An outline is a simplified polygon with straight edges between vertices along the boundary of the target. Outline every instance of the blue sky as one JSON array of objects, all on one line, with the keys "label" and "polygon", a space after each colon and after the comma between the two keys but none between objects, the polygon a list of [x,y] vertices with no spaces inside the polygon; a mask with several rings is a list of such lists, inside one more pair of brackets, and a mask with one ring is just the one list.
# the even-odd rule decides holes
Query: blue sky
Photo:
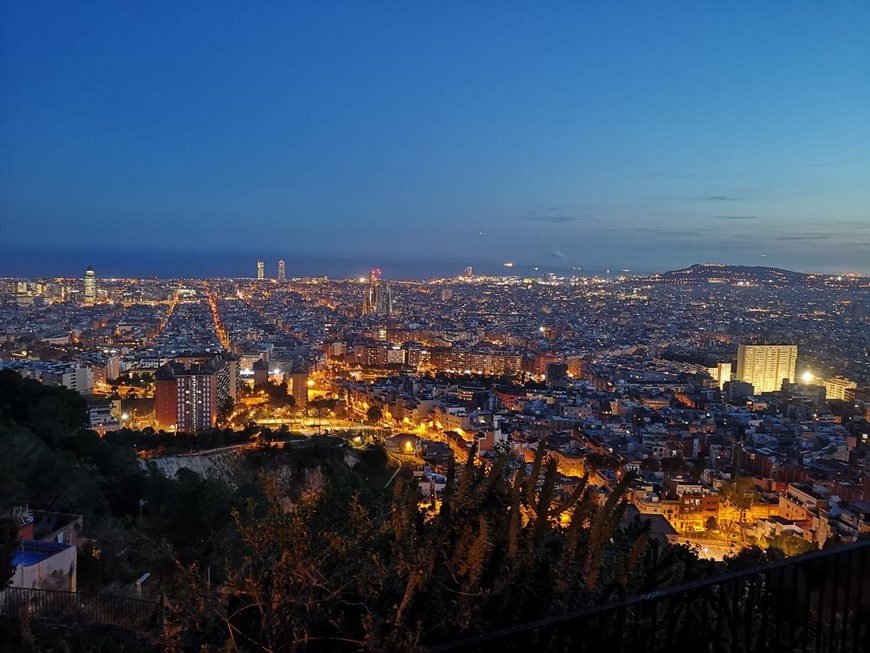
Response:
[{"label": "blue sky", "polygon": [[144,252],[158,275],[181,251],[239,258],[268,257],[445,260],[477,265],[512,260],[532,265],[667,269],[704,261],[772,265],[808,270],[870,272],[870,2],[426,2],[28,2],[1,0],[0,5],[0,204],[2,275],[35,250]]}]

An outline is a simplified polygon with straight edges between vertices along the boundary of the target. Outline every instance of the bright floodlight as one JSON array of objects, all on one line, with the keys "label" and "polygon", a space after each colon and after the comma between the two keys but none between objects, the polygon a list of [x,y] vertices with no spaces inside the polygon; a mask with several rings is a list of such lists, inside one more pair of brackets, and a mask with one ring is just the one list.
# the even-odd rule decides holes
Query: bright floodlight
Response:
[{"label": "bright floodlight", "polygon": [[802,379],[804,383],[809,383],[814,379],[814,375],[809,371],[807,371],[802,374]]}]

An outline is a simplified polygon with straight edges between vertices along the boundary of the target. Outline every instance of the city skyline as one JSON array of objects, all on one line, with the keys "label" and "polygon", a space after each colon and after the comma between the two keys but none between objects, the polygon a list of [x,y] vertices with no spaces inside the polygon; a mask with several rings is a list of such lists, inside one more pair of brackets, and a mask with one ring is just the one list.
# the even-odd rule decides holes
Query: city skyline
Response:
[{"label": "city skyline", "polygon": [[[283,7],[238,13],[230,5],[48,6],[29,3],[4,6],[0,43],[5,101],[0,109],[0,209],[6,229],[2,252],[6,267],[26,267],[34,252],[112,251],[147,258],[155,275],[189,253],[210,257],[238,251],[234,230],[267,237],[271,249],[255,255],[286,258],[289,272],[299,258],[360,260],[361,271],[398,251],[442,265],[441,259],[476,268],[509,260],[532,266],[666,270],[706,261],[817,271],[870,273],[869,129],[867,121],[870,8],[863,2],[836,7],[683,7],[636,4],[623,8],[480,6]],[[95,260],[83,255],[70,273]],[[330,272],[311,265],[305,276]]]}]

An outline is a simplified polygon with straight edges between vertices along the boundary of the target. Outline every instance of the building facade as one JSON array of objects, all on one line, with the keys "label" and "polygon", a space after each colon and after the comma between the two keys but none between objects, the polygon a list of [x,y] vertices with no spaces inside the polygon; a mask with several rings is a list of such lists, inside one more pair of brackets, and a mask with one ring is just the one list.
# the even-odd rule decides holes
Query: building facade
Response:
[{"label": "building facade", "polygon": [[83,282],[84,287],[83,300],[85,304],[90,305],[95,304],[97,295],[96,284],[96,279],[94,270],[89,266],[86,271]]},{"label": "building facade", "polygon": [[795,380],[795,374],[798,349],[796,345],[739,345],[738,349],[737,372],[737,380],[752,384],[756,393],[776,391],[780,389],[784,379]]},{"label": "building facade", "polygon": [[228,354],[206,354],[180,355],[159,368],[156,374],[155,401],[156,419],[160,428],[166,428],[181,432],[194,433],[214,428],[221,409],[235,397],[238,371],[236,362]]}]

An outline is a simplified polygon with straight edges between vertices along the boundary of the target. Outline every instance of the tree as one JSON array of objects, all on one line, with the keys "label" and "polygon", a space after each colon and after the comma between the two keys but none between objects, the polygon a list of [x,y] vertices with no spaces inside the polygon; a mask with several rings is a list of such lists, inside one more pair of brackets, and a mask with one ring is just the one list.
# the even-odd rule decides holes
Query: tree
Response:
[{"label": "tree", "polygon": [[[437,507],[422,507],[420,491],[410,472],[397,474],[391,499],[370,493],[381,484],[351,485],[352,474],[342,473],[319,492],[304,491],[295,496],[290,510],[276,480],[268,480],[265,513],[253,506],[236,516],[243,543],[239,561],[228,570],[226,583],[209,587],[196,567],[190,569],[184,597],[167,619],[168,648],[189,649],[241,646],[251,650],[288,650],[318,641],[326,650],[344,644],[367,650],[409,650],[477,632],[621,597],[652,577],[642,559],[649,542],[643,527],[621,528],[620,523],[626,504],[623,494],[634,475],[628,474],[601,506],[595,498],[595,489],[584,479],[568,497],[556,498],[557,468],[541,446],[529,472],[523,464],[513,474],[503,474],[509,460],[503,455],[488,463],[479,461],[474,451],[462,469],[450,465],[445,493]],[[335,469],[344,463],[343,456],[328,460],[321,469]],[[678,565],[669,567],[676,583]],[[549,591],[529,591],[542,586]]]},{"label": "tree", "polygon": [[767,540],[768,547],[782,551],[785,556],[790,557],[804,554],[815,549],[813,544],[797,536],[784,533],[782,533]]},{"label": "tree", "polygon": [[675,457],[668,457],[664,458],[660,461],[661,465],[661,470],[665,472],[675,472],[679,471],[682,467],[683,461],[682,457],[679,456]]},{"label": "tree", "polygon": [[660,471],[661,465],[657,459],[653,458],[647,458],[642,460],[640,464],[640,469],[643,471],[651,471],[655,472]]},{"label": "tree", "polygon": [[744,476],[738,476],[732,481],[723,484],[719,490],[719,496],[725,503],[733,507],[743,513],[751,508],[754,502],[758,501],[759,497],[759,493],[754,484],[754,480],[750,477]]},{"label": "tree", "polygon": [[229,421],[234,409],[234,401],[231,396],[227,396],[218,408],[217,418],[217,422],[222,425],[226,425]]},{"label": "tree", "polygon": [[[722,485],[719,490],[719,495],[722,502],[739,513],[737,522],[741,529],[745,521],[746,513],[759,498],[759,494],[751,477],[739,476],[733,480]],[[723,520],[725,533],[733,532],[733,520]]]},{"label": "tree", "polygon": [[379,406],[373,405],[368,408],[366,415],[367,419],[372,422],[378,422],[382,419],[383,413],[382,409]]},{"label": "tree", "polygon": [[12,564],[18,543],[18,533],[14,522],[9,519],[0,519],[0,589],[7,587],[11,581],[14,571]]}]

